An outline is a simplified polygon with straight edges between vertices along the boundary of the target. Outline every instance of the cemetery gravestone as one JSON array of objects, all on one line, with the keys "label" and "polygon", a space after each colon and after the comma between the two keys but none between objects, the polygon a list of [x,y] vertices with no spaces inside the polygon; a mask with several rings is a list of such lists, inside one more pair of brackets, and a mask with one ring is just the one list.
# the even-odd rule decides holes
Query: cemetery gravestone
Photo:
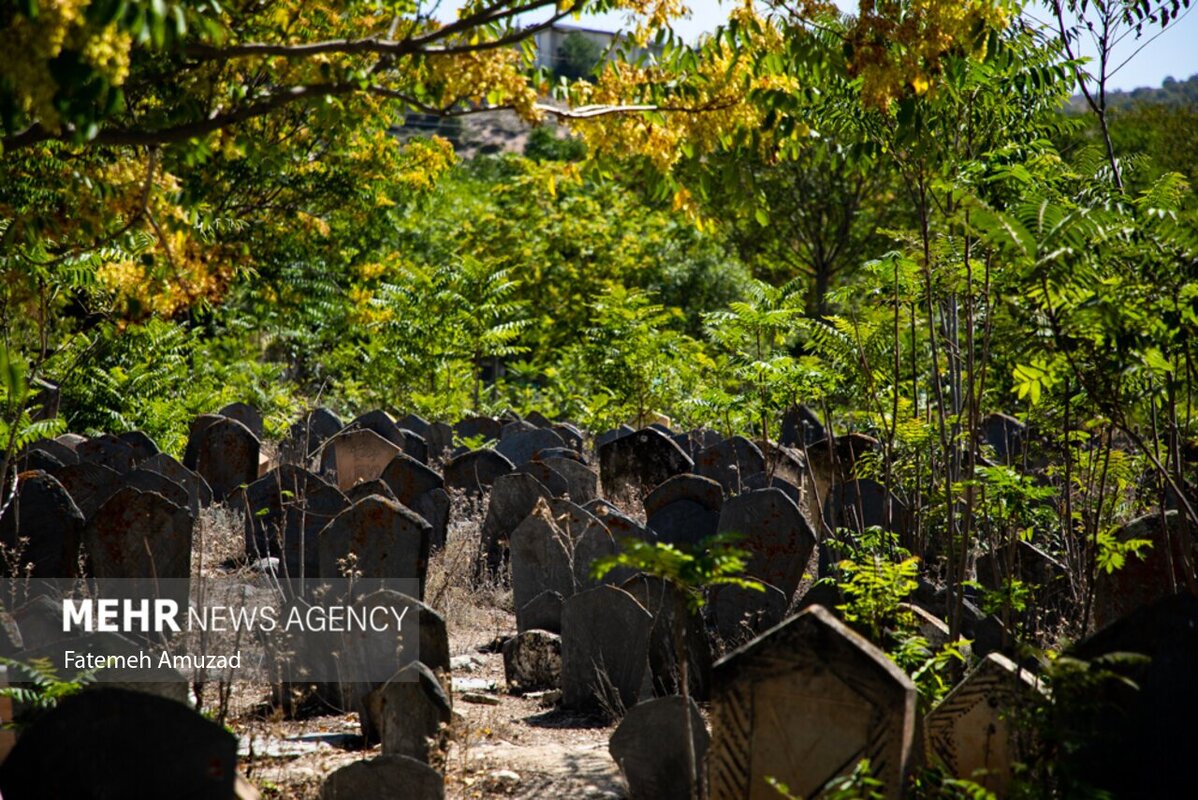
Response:
[{"label": "cemetery gravestone", "polygon": [[745,573],[778,587],[788,598],[793,595],[799,584],[816,543],[815,535],[807,521],[790,498],[779,489],[765,489],[745,493],[729,499],[722,508],[718,529],[720,533],[736,533],[745,537],[736,544],[752,553]]},{"label": "cemetery gravestone", "polygon": [[884,784],[884,797],[899,798],[911,758],[915,725],[916,688],[907,676],[881,651],[819,606],[813,606],[721,660],[715,665],[712,709],[713,731],[707,763],[710,800],[774,800],[778,794],[764,780],[769,776],[787,785],[793,794],[812,797],[833,778],[851,771],[862,759],[870,759],[871,774]]},{"label": "cemetery gravestone", "polygon": [[649,640],[652,628],[652,616],[629,593],[606,584],[565,599],[562,614],[562,703],[565,708],[579,710],[603,708],[626,709],[636,705],[647,677]]}]

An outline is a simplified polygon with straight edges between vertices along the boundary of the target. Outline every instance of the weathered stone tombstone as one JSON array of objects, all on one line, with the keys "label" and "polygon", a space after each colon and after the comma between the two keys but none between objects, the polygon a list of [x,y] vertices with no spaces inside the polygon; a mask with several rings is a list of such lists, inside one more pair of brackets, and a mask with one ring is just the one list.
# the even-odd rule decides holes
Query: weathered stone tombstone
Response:
[{"label": "weathered stone tombstone", "polygon": [[378,495],[373,495],[362,499],[340,513],[318,534],[319,576],[324,579],[348,577],[348,569],[361,576],[357,579],[368,591],[375,579],[404,579],[418,581],[420,589],[419,599],[423,600],[431,527],[428,522],[404,506]]},{"label": "weathered stone tombstone", "polygon": [[519,466],[531,461],[536,454],[543,449],[562,447],[566,444],[559,435],[551,429],[531,427],[531,429],[515,432],[499,441],[495,450],[511,460],[514,465]]},{"label": "weathered stone tombstone", "polygon": [[608,750],[627,780],[629,800],[689,800],[692,796],[686,776],[690,769],[685,744],[687,732],[686,714],[690,715],[690,731],[696,766],[702,764],[711,738],[697,706],[691,699],[686,706],[681,696],[671,696],[645,700],[630,709],[612,735]]},{"label": "weathered stone tombstone", "polygon": [[551,590],[545,590],[523,604],[517,607],[516,615],[518,632],[522,633],[529,630],[543,630],[561,635],[561,615],[564,599],[561,593]]},{"label": "weathered stone tombstone", "polygon": [[247,428],[239,422],[228,418],[217,417],[208,424],[194,428],[188,446],[189,453],[194,448],[195,460],[193,465],[185,461],[185,465],[193,469],[205,479],[211,489],[215,500],[221,501],[240,486],[249,484],[258,478],[260,445],[258,438]]},{"label": "weathered stone tombstone", "polygon": [[986,444],[993,448],[998,463],[1009,465],[1017,463],[1021,458],[1029,438],[1027,425],[1010,415],[999,413],[991,413],[981,419],[979,425],[980,432]]},{"label": "weathered stone tombstone", "polygon": [[609,502],[603,499],[597,499],[583,506],[609,529],[614,539],[618,542],[631,538],[647,541],[657,541],[654,533],[639,522],[625,514]]},{"label": "weathered stone tombstone", "polygon": [[404,438],[394,420],[383,410],[377,409],[363,413],[347,424],[345,428],[345,432],[364,430],[372,431],[387,441],[395,445],[402,450],[404,445]]},{"label": "weathered stone tombstone", "polygon": [[362,731],[376,733],[384,754],[406,756],[427,763],[445,735],[444,730],[452,719],[452,704],[441,683],[428,667],[418,660],[404,666],[388,681],[375,688],[365,697],[362,724]]},{"label": "weathered stone tombstone", "polygon": [[1038,683],[1035,677],[1004,656],[992,652],[927,715],[924,724],[927,754],[946,767],[950,775],[974,781],[999,797],[1008,796],[1013,776],[1013,765],[1030,755],[1029,727],[1031,706],[1037,699]]},{"label": "weathered stone tombstone", "polygon": [[510,540],[514,531],[532,512],[540,499],[548,500],[553,496],[540,481],[530,474],[518,472],[499,476],[492,487],[486,516],[481,529],[480,542],[482,563],[492,574],[501,571],[508,558]]},{"label": "weathered stone tombstone", "polygon": [[196,512],[191,503],[191,496],[182,486],[161,473],[138,467],[123,476],[123,484],[137,489],[143,492],[155,492],[161,495],[174,504],[191,510],[194,518]]},{"label": "weathered stone tombstone", "polygon": [[88,462],[82,462],[78,464],[68,465],[54,472],[54,476],[69,493],[86,520],[90,519],[101,505],[121,487],[121,479],[120,474],[108,468]]},{"label": "weathered stone tombstone", "polygon": [[745,537],[736,544],[752,553],[746,571],[747,575],[758,578],[777,587],[789,598],[794,595],[817,541],[810,525],[790,498],[779,489],[764,489],[741,494],[726,501],[722,509],[718,529],[720,533],[736,533]]},{"label": "weathered stone tombstone", "polygon": [[514,471],[515,467],[509,459],[493,450],[484,449],[465,452],[451,459],[444,465],[443,476],[447,492],[458,491],[477,498],[482,496],[498,477]]},{"label": "weathered stone tombstone", "polygon": [[80,443],[76,449],[76,453],[81,460],[107,467],[123,474],[131,470],[135,463],[135,451],[133,447],[112,434],[106,434]]},{"label": "weathered stone tombstone", "polygon": [[441,547],[445,543],[449,521],[450,505],[448,496],[444,490],[444,482],[441,475],[430,468],[405,454],[398,454],[383,471],[381,479],[388,484],[399,501],[425,518],[432,527],[430,544],[434,547]]},{"label": "weathered stone tombstone", "polygon": [[244,515],[246,530],[246,554],[252,558],[283,556],[286,577],[291,578],[315,578],[319,572],[318,533],[350,504],[343,492],[319,477],[298,466],[283,464],[229,498],[228,505]]},{"label": "weathered stone tombstone", "polygon": [[444,422],[432,422],[426,431],[422,433],[427,444],[430,460],[440,462],[444,460],[448,451],[453,447],[454,429]]},{"label": "weathered stone tombstone", "polygon": [[554,425],[553,421],[548,418],[536,409],[526,414],[525,421],[539,428],[552,428]]},{"label": "weathered stone tombstone", "polygon": [[599,447],[600,478],[604,493],[610,499],[643,497],[674,475],[691,471],[693,462],[673,440],[655,429],[647,428],[622,436]]},{"label": "weathered stone tombstone", "polygon": [[765,459],[759,447],[744,437],[737,434],[699,452],[695,459],[694,472],[719,482],[729,494],[743,492],[744,482],[748,477],[765,471]]},{"label": "weathered stone tombstone", "polygon": [[330,477],[341,490],[345,491],[360,481],[369,481],[380,477],[387,466],[401,450],[400,446],[384,438],[371,429],[348,429],[327,440],[321,450],[321,474]]},{"label": "weathered stone tombstone", "polygon": [[622,424],[618,428],[599,433],[595,436],[594,443],[594,447],[597,452],[606,445],[618,439],[636,432],[637,430],[626,424]]},{"label": "weathered stone tombstone", "polygon": [[400,502],[388,484],[380,478],[375,480],[357,483],[345,493],[351,505],[370,496],[377,495],[396,503]]},{"label": "weathered stone tombstone", "polygon": [[407,800],[444,800],[444,778],[430,765],[409,757],[394,755],[381,755],[371,759],[355,761],[332,772],[321,787],[321,800],[366,800],[370,798],[403,798]]},{"label": "weathered stone tombstone", "polygon": [[22,455],[32,450],[40,450],[52,457],[62,466],[80,463],[80,459],[74,448],[53,439],[40,439],[31,443],[22,450]]},{"label": "weathered stone tombstone", "polygon": [[243,402],[234,402],[224,406],[216,412],[217,415],[236,420],[242,424],[258,438],[262,439],[264,432],[264,424],[262,414],[253,406]]},{"label": "weathered stone tombstone", "polygon": [[644,500],[647,525],[660,541],[675,544],[694,545],[703,539],[714,535],[717,531],[723,500],[723,489],[719,483],[710,478],[692,474],[681,474],[673,477],[656,487]]},{"label": "weathered stone tombstone", "polygon": [[781,622],[785,616],[790,602],[789,598],[778,588],[764,583],[761,591],[730,585],[716,587],[712,592],[709,612],[717,632],[724,642],[730,644],[740,644]]},{"label": "weathered stone tombstone", "polygon": [[[65,487],[53,476],[41,471],[20,473],[17,477],[17,490],[0,517],[0,541],[9,549],[10,557],[17,557],[18,575],[8,576],[15,578],[25,576],[25,565],[32,564],[32,578],[69,578],[75,575],[85,518]],[[22,548],[21,539],[28,540]]]},{"label": "weathered stone tombstone", "polygon": [[803,494],[807,502],[807,512],[812,526],[819,531],[823,529],[823,508],[833,484],[849,482],[855,477],[857,461],[879,448],[879,442],[874,438],[858,432],[837,436],[833,439],[825,438],[807,446],[804,450],[807,466]]},{"label": "weathered stone tombstone", "polygon": [[101,798],[169,797],[181,800],[227,800],[233,797],[237,762],[237,740],[231,733],[183,704],[144,693],[102,687],[65,698],[25,731],[0,769],[0,793],[12,800],[34,800],[38,798]]},{"label": "weathered stone tombstone", "polygon": [[661,579],[644,575],[637,575],[623,582],[620,587],[631,594],[654,617],[650,640],[649,661],[654,690],[657,695],[678,694],[681,684],[679,664],[675,640],[675,626],[681,616],[688,657],[688,679],[691,695],[699,700],[708,697],[711,677],[712,655],[702,617],[690,610],[685,596]]},{"label": "weathered stone tombstone", "polygon": [[399,432],[403,439],[402,449],[405,454],[419,462],[425,464],[429,462],[429,447],[424,437],[408,429],[399,428]]},{"label": "weathered stone tombstone", "polygon": [[772,488],[782,490],[802,511],[806,505],[799,487],[802,484],[796,484],[778,476],[770,476],[766,473],[758,473],[747,478],[744,483],[744,491],[751,491]]},{"label": "weathered stone tombstone", "polygon": [[783,417],[779,442],[784,445],[801,448],[826,438],[826,431],[816,412],[804,405],[799,405],[788,410]]},{"label": "weathered stone tombstone", "polygon": [[[1144,539],[1152,542],[1152,546],[1141,550],[1141,556],[1129,555],[1121,568],[1112,573],[1100,569],[1096,575],[1092,614],[1095,627],[1101,628],[1170,594],[1170,586],[1186,587],[1181,533],[1180,528],[1183,521],[1178,510],[1165,511],[1163,526],[1160,514],[1149,514],[1127,523],[1114,534],[1121,543],[1132,539]],[[1198,564],[1198,553],[1190,552],[1190,565]]]},{"label": "weathered stone tombstone", "polygon": [[561,437],[568,447],[575,451],[582,452],[585,442],[585,437],[581,429],[569,422],[563,422],[552,425],[552,429]]},{"label": "weathered stone tombstone", "polygon": [[880,650],[816,605],[777,626],[717,663],[713,672],[712,737],[707,763],[707,783],[710,800],[772,800],[778,795],[764,780],[769,776],[788,786],[791,793],[804,797],[816,796],[833,778],[853,770],[862,759],[870,759],[871,774],[883,783],[886,798],[900,798],[914,745],[916,690],[909,678]]},{"label": "weathered stone tombstone", "polygon": [[285,463],[301,464],[306,467],[311,456],[319,451],[323,444],[342,430],[344,424],[334,413],[325,408],[316,408],[291,425],[287,436],[280,448],[280,456]]},{"label": "weathered stone tombstone", "polygon": [[887,492],[883,485],[871,479],[863,478],[832,485],[824,502],[824,522],[832,528],[844,528],[859,533],[871,527],[879,527],[904,536],[910,529],[910,515],[904,503],[891,492]]},{"label": "weathered stone tombstone", "polygon": [[532,423],[518,418],[507,421],[501,420],[502,424],[500,431],[499,441],[502,442],[509,438],[525,432],[538,430],[538,426]]},{"label": "weathered stone tombstone", "polygon": [[578,461],[570,458],[554,456],[542,459],[544,464],[558,474],[562,476],[566,483],[566,493],[572,501],[580,505],[585,505],[598,497],[599,493],[598,485],[599,479],[597,472]]},{"label": "weathered stone tombstone", "polygon": [[538,459],[526,462],[516,467],[516,472],[529,474],[536,478],[549,492],[553,497],[564,498],[568,493],[569,485],[562,475]]},{"label": "weathered stone tombstone", "polygon": [[[1185,766],[1198,750],[1198,609],[1198,597],[1184,593],[1160,599],[1131,613],[1075,645],[1069,655],[1088,661],[1121,653],[1124,657],[1101,664],[1101,668],[1123,678],[1105,680],[1088,691],[1087,700],[1102,713],[1087,713],[1072,724],[1085,724],[1088,737],[1070,758],[1070,766],[1091,785],[1116,797],[1164,798],[1189,796],[1193,789],[1193,772]],[[1133,661],[1126,654],[1148,656]]]},{"label": "weathered stone tombstone", "polygon": [[457,438],[464,440],[482,437],[484,441],[498,441],[501,435],[502,425],[498,420],[490,417],[472,416],[461,420],[453,426],[454,433]]},{"label": "weathered stone tombstone", "polygon": [[212,491],[202,476],[186,467],[166,453],[159,453],[139,463],[139,468],[157,472],[163,475],[183,487],[189,495],[189,507],[204,507],[208,506],[212,501]]},{"label": "weathered stone tombstone", "polygon": [[408,429],[422,436],[425,435],[430,426],[429,422],[418,414],[410,413],[400,418],[395,421],[397,426],[402,429]]},{"label": "weathered stone tombstone", "polygon": [[61,460],[47,450],[40,447],[26,448],[21,454],[16,457],[14,466],[17,472],[40,471],[54,473],[69,463],[78,463],[78,458],[69,451],[71,459],[67,461]]},{"label": "weathered stone tombstone", "polygon": [[[417,637],[417,652],[420,662],[440,676],[447,676],[450,670],[450,655],[447,628],[444,618],[433,609],[417,599],[393,590],[385,589],[368,594],[355,602],[356,607],[368,608],[385,606],[404,618],[404,636],[408,635],[414,623]],[[346,652],[360,664],[404,663],[396,660],[411,653],[410,645],[368,632],[354,632],[343,635]],[[358,668],[358,674],[364,674],[364,670]]]},{"label": "weathered stone tombstone", "polygon": [[648,651],[653,619],[648,611],[628,593],[615,587],[603,585],[565,599],[562,614],[562,703],[565,708],[580,710],[610,709],[615,710],[632,708],[640,698],[648,676]]},{"label": "weathered stone tombstone", "polygon": [[190,575],[193,519],[188,508],[178,506],[158,494],[127,487],[119,490],[100,507],[84,528],[82,539],[92,574],[99,579],[124,579],[187,580]]},{"label": "weathered stone tombstone", "polygon": [[528,629],[506,640],[503,645],[503,654],[505,681],[510,693],[521,694],[532,691],[554,689],[560,685],[561,667],[561,643],[559,635],[542,629]]},{"label": "weathered stone tombstone", "polygon": [[575,594],[575,585],[568,528],[557,523],[547,503],[541,499],[510,535],[511,576],[514,604],[517,610],[517,628],[522,631],[534,627],[560,630],[560,618],[555,626],[545,618],[545,612],[535,609],[537,618],[535,622],[530,622],[529,603],[545,592],[555,593],[563,599]]}]

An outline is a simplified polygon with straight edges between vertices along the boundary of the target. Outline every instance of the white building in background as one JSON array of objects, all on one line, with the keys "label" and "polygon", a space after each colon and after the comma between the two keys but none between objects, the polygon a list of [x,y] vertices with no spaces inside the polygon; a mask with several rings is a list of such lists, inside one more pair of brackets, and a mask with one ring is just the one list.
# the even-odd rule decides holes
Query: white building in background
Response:
[{"label": "white building in background", "polygon": [[[595,43],[610,61],[622,45],[623,34],[615,32],[563,24],[555,24],[537,32],[534,36],[536,55],[535,66],[550,69],[557,67],[559,63],[559,51],[568,36],[575,33]],[[661,50],[653,44],[646,47],[634,47],[632,51],[635,58],[645,53],[655,57]]]}]

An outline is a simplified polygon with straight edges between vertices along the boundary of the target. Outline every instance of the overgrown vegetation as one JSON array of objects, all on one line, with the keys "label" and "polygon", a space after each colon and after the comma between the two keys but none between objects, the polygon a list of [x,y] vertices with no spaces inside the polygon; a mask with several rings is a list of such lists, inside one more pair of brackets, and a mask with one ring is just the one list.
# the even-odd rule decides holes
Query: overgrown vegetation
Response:
[{"label": "overgrown vegetation", "polygon": [[[63,432],[143,430],[178,455],[191,417],[237,399],[259,406],[272,439],[303,409],[321,403],[347,414],[375,406],[452,421],[474,412],[537,411],[599,430],[667,415],[677,429],[707,426],[772,445],[787,409],[806,403],[834,434],[867,433],[878,445],[857,466],[903,509],[883,530],[836,531],[844,615],[916,677],[926,703],[943,694],[961,652],[921,641],[902,611],[918,572],[944,590],[950,643],[960,641],[969,602],[997,614],[1023,654],[1042,659],[1094,628],[1093,601],[1098,576],[1162,548],[1181,558],[1167,589],[1195,591],[1195,364],[1198,353],[1198,140],[1191,81],[1127,103],[1109,96],[1115,38],[1161,19],[1149,4],[1053,2],[1055,25],[1044,30],[1007,2],[869,4],[843,19],[822,2],[736,7],[727,25],[692,48],[663,31],[652,64],[617,60],[563,74],[552,113],[539,105],[549,88],[506,4],[479,2],[458,26],[444,27],[390,2],[77,3],[59,9],[31,0],[0,12],[0,41],[34,56],[0,65],[0,379],[1,507],[11,494],[13,458],[34,439]],[[405,113],[456,115],[503,108],[537,122],[555,112],[571,136],[536,127],[524,156],[479,157],[461,164],[445,139],[393,136]],[[1002,559],[1019,545],[1033,545],[1064,568],[1056,599],[1010,568],[990,587],[977,582],[978,557]],[[1127,520],[1176,507],[1180,521],[1155,541],[1119,537]],[[569,8],[637,10],[650,32],[670,19],[673,3],[600,1]],[[1026,424],[1015,447],[997,447],[982,427],[991,412],[1009,412]],[[1096,61],[1084,64],[1073,48],[1092,29],[1105,42]],[[1076,776],[1046,770],[1044,796],[1067,796]],[[44,382],[60,387],[60,418],[42,419],[51,404]],[[845,791],[871,792],[867,768]],[[663,565],[662,553],[642,553],[641,568]],[[319,59],[298,44],[323,42]]]}]

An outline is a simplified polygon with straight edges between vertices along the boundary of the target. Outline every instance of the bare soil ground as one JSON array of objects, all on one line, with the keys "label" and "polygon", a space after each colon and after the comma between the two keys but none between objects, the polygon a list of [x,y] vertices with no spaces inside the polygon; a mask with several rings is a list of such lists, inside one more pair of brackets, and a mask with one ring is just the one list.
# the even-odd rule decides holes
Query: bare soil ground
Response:
[{"label": "bare soil ground", "polygon": [[[454,508],[457,518],[449,533],[449,544],[431,558],[425,601],[445,617],[455,669],[452,676],[459,689],[453,693],[454,714],[447,745],[437,765],[445,773],[447,798],[601,798],[614,800],[625,796],[623,781],[607,750],[614,722],[562,712],[544,694],[520,697],[505,692],[502,655],[489,645],[516,632],[510,590],[494,584],[478,585],[472,572],[484,502]],[[229,701],[229,726],[241,739],[241,770],[265,799],[300,800],[319,798],[322,781],[331,772],[351,762],[380,755],[380,747],[364,748],[356,714],[328,713],[289,718],[270,706],[267,686],[235,685]],[[490,703],[467,702],[467,692],[490,698]]]}]

